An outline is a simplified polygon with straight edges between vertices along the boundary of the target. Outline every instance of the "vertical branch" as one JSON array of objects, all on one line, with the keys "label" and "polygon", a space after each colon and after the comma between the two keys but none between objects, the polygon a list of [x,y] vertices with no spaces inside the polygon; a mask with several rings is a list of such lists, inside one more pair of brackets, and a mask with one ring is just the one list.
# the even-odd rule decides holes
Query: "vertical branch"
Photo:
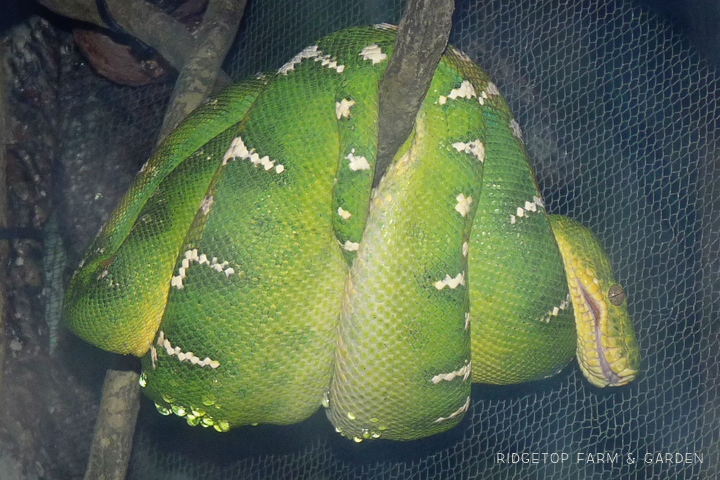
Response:
[{"label": "vertical branch", "polygon": [[[108,7],[112,16],[123,29],[144,43],[152,47],[161,54],[166,61],[179,71],[183,68],[194,48],[195,44],[193,37],[183,24],[166,14],[159,8],[143,0],[107,0]],[[85,22],[91,23],[103,28],[107,27],[100,17],[95,0],[36,0],[42,5],[57,14]]]},{"label": "vertical branch", "polygon": [[431,81],[442,54],[447,45],[452,23],[454,0],[410,0],[405,13],[400,23],[393,55],[390,60],[379,89],[378,144],[378,153],[373,185],[377,185],[389,166],[393,158],[412,131],[416,116],[430,86]]},{"label": "vertical branch", "polygon": [[159,138],[163,139],[192,111],[210,94],[221,69],[225,57],[236,35],[247,0],[210,0],[208,7],[198,31],[198,42],[195,52],[181,71],[176,83],[172,98],[164,119]]},{"label": "vertical branch", "polygon": [[140,389],[138,381],[138,374],[134,371],[108,370],[103,387],[102,399],[99,411],[87,469],[84,478],[88,480],[102,479],[107,480],[124,480],[128,468],[136,420],[140,405]]},{"label": "vertical branch", "polygon": [[[165,116],[160,137],[161,141],[193,110],[202,102],[211,91],[221,70],[221,65],[236,35],[245,5],[247,0],[211,0],[198,33],[198,39],[194,51],[181,71]],[[103,394],[85,479],[121,480],[125,478],[129,462],[135,425],[140,404],[139,375],[135,370],[111,370],[107,372],[103,389]],[[123,7],[116,3],[117,10]]]}]

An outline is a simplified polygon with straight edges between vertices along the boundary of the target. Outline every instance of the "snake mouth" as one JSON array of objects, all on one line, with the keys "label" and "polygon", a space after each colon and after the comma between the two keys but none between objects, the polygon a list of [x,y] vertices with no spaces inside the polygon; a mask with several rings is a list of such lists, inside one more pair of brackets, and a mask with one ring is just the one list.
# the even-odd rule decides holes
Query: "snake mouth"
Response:
[{"label": "snake mouth", "polygon": [[594,383],[599,386],[619,386],[628,383],[631,379],[624,378],[614,371],[609,362],[607,356],[609,352],[603,345],[602,339],[608,335],[603,332],[602,325],[604,319],[607,323],[607,306],[599,300],[595,298],[589,290],[585,288],[580,279],[576,279],[582,299],[582,303],[587,306],[587,311],[591,318],[591,329],[594,333],[594,351],[597,352],[597,364],[589,365],[590,361],[586,354],[585,362],[588,363],[585,367],[593,370],[595,374],[594,377],[600,376],[604,381],[601,385]]},{"label": "snake mouth", "polygon": [[635,338],[629,338],[622,334],[622,325],[618,331],[618,323],[629,322],[626,313],[613,311],[611,317],[611,310],[621,308],[611,305],[601,289],[599,280],[589,271],[579,272],[570,284],[578,334],[577,359],[587,379],[594,385],[601,388],[608,386],[622,386],[635,379],[638,372],[638,359],[631,349]]},{"label": "snake mouth", "polygon": [[640,357],[633,327],[627,308],[625,292],[615,280],[610,261],[599,240],[591,231],[567,217],[551,215],[550,220],[562,256],[575,319],[577,338],[577,361],[586,379],[596,387],[619,386],[625,385],[638,377]]}]

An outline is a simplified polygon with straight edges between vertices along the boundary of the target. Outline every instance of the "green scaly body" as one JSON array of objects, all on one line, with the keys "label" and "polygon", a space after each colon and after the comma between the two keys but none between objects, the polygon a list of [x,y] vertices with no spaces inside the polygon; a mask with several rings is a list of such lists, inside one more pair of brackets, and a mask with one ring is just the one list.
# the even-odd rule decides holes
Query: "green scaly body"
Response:
[{"label": "green scaly body", "polygon": [[588,295],[580,286],[595,277],[578,278],[562,262],[582,262],[585,250],[604,266],[610,264],[602,248],[558,249],[589,232],[573,222],[548,220],[518,128],[505,102],[488,76],[464,55],[450,47],[438,67],[413,132],[376,189],[372,190],[377,131],[377,90],[395,41],[395,29],[385,25],[341,30],[303,51],[276,73],[240,83],[198,109],[165,142],[143,170],[89,250],[65,297],[68,326],[90,343],[115,352],[142,356],[142,385],[161,413],[183,415],[191,425],[211,426],[221,431],[247,424],[300,422],[323,404],[338,432],[357,441],[369,438],[416,439],[446,430],[459,423],[470,404],[470,381],[507,384],[551,376],[568,363],[577,349],[584,372],[595,385],[625,384],[637,374],[639,356],[623,293],[620,307],[602,308],[602,288],[617,288],[610,268],[591,268],[602,278]]}]

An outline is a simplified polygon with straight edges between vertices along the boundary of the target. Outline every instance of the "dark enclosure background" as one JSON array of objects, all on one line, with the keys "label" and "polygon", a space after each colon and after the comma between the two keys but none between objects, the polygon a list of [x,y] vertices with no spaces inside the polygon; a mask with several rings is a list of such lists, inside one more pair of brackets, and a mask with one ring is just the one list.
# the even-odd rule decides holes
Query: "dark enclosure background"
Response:
[{"label": "dark enclosure background", "polygon": [[[449,433],[409,444],[351,443],[336,435],[322,413],[297,426],[243,428],[225,435],[189,427],[181,419],[160,417],[147,399],[142,405],[129,474],[130,479],[286,479],[713,478],[720,469],[720,336],[720,160],[718,156],[718,83],[716,68],[720,7],[711,2],[554,1],[467,1],[458,1],[451,40],[490,73],[510,103],[522,128],[550,212],[569,215],[592,228],[604,242],[627,293],[643,356],[642,377],[627,388],[604,392],[587,384],[574,363],[553,379],[505,389],[474,385],[471,409],[461,425]],[[85,345],[61,328],[57,299],[82,253],[154,145],[172,84],[124,88],[95,75],[75,46],[70,31],[73,24],[21,0],[1,0],[0,31],[4,40],[11,137],[8,146],[7,184],[10,226],[35,228],[43,239],[12,239],[5,269],[7,304],[6,354],[0,416],[0,480],[83,477],[104,373],[111,356]],[[392,0],[250,1],[225,69],[235,80],[279,66],[315,39],[342,27],[399,20],[404,4]],[[569,453],[568,462],[508,465],[496,463],[496,453]],[[644,453],[688,453],[702,455],[702,464],[645,464]],[[608,464],[577,462],[577,453],[631,453],[639,462]]]}]

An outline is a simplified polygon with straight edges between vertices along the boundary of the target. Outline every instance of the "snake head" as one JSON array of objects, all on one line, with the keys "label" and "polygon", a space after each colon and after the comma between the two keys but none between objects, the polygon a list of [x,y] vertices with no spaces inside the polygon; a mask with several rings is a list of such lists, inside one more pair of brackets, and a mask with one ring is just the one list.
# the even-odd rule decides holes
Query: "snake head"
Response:
[{"label": "snake head", "polygon": [[621,285],[617,282],[608,256],[597,237],[588,229],[569,218],[552,215],[551,222],[563,259],[575,316],[577,335],[577,357],[581,369],[590,383],[599,387],[624,385],[635,379],[639,371],[640,357],[634,329],[628,312],[626,295]]}]

